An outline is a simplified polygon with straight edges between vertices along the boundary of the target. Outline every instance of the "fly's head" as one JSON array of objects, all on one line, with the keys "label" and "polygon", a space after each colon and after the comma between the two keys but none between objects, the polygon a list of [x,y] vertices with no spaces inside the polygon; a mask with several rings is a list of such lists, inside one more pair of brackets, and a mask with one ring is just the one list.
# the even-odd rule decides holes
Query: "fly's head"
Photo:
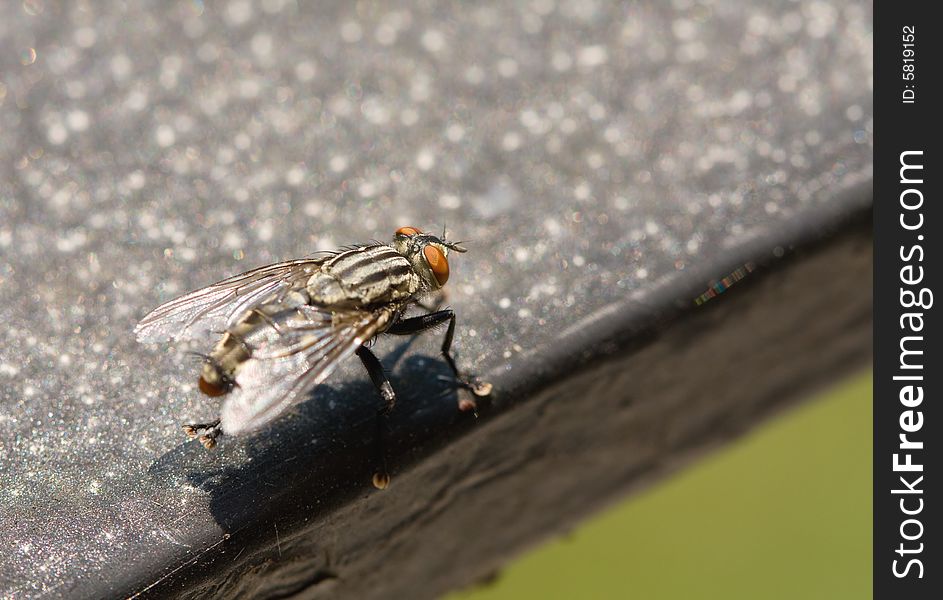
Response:
[{"label": "fly's head", "polygon": [[392,245],[395,250],[407,258],[423,281],[425,288],[430,291],[437,290],[444,286],[449,277],[448,255],[450,251],[463,253],[467,250],[457,243],[446,241],[444,232],[441,238],[435,235],[426,233],[417,228],[408,226],[399,228],[395,233]]}]

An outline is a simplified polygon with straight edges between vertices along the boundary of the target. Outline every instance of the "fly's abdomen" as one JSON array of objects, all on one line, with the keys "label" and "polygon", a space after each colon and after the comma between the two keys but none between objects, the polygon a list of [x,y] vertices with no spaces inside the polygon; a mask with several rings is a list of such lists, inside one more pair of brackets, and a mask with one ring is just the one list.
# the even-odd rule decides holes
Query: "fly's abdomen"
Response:
[{"label": "fly's abdomen", "polygon": [[327,307],[350,308],[364,308],[382,304],[403,302],[418,292],[420,285],[419,278],[406,258],[389,246],[378,245],[360,248],[344,252],[326,262],[317,273],[308,280],[307,289],[312,304]]},{"label": "fly's abdomen", "polygon": [[204,363],[199,384],[202,391],[211,396],[223,395],[232,388],[241,366],[257,355],[259,351],[271,353],[269,348],[295,344],[302,347],[311,340],[283,336],[283,332],[297,332],[317,328],[322,319],[330,324],[336,312],[373,311],[387,305],[397,308],[416,294],[420,288],[419,276],[405,257],[389,246],[375,245],[341,252],[323,263],[302,287],[296,287],[273,302],[249,309],[233,324],[229,326]]},{"label": "fly's abdomen", "polygon": [[203,366],[199,383],[200,390],[210,396],[224,395],[232,386],[236,372],[240,365],[252,357],[253,351],[268,342],[267,338],[280,335],[280,323],[295,315],[295,311],[309,299],[303,291],[293,291],[284,302],[264,305],[248,310],[236,323],[229,327],[212,351]]}]

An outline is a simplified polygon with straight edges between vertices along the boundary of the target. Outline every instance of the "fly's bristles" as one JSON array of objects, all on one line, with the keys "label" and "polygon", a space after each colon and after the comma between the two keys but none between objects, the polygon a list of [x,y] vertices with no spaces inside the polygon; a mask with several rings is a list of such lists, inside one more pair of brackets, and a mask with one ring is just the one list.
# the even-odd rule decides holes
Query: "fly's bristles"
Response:
[{"label": "fly's bristles", "polygon": [[[449,308],[441,309],[443,295],[431,308],[422,303],[424,296],[441,292],[450,275],[450,252],[466,252],[463,242],[446,240],[448,229],[443,227],[441,238],[414,227],[398,228],[390,244],[378,242],[349,246],[301,259],[288,260],[252,269],[168,301],[150,312],[135,326],[135,335],[140,342],[177,341],[207,341],[214,333],[220,336],[209,353],[191,352],[203,362],[197,388],[209,397],[229,396],[222,400],[219,418],[210,422],[185,425],[184,432],[210,450],[221,435],[238,435],[260,429],[305,398],[334,371],[342,360],[359,355],[388,412],[392,407],[396,396],[378,358],[367,349],[380,334],[413,335],[436,328],[448,327],[440,349],[451,374],[448,380],[462,389],[459,409],[477,414],[476,398],[490,394],[491,386],[463,376],[451,353],[457,315]],[[378,432],[378,463],[372,477],[373,486],[381,490],[390,486],[382,440],[384,424]],[[404,317],[414,304],[428,313]],[[378,423],[387,416],[381,412]]]},{"label": "fly's bristles", "polygon": [[201,352],[189,350],[185,352],[186,355],[191,357],[198,358],[202,362],[207,362],[212,360],[211,356],[207,354]]}]

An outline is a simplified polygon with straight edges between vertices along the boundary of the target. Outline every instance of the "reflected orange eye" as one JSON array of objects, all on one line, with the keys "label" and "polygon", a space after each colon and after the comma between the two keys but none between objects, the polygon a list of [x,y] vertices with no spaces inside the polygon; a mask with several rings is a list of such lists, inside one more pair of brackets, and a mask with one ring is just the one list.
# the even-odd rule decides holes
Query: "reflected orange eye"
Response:
[{"label": "reflected orange eye", "polygon": [[449,266],[446,257],[440,249],[432,245],[428,245],[423,248],[423,254],[427,263],[431,269],[439,285],[442,286],[446,283],[449,277]]},{"label": "reflected orange eye", "polygon": [[422,233],[420,229],[414,227],[408,226],[399,228],[396,232],[396,235],[400,235],[411,236]]}]

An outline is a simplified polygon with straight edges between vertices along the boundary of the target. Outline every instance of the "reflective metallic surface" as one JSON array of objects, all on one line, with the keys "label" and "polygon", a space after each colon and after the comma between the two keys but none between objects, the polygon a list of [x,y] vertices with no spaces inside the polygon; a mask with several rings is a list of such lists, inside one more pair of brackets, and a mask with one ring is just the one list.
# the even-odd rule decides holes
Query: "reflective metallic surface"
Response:
[{"label": "reflective metallic surface", "polygon": [[[234,531],[210,506],[223,474],[241,468],[289,436],[318,444],[332,438],[324,423],[367,420],[371,415],[342,413],[357,370],[340,372],[338,386],[321,405],[302,408],[280,434],[229,444],[210,456],[180,438],[179,422],[215,413],[218,403],[197,393],[189,358],[136,344],[129,332],[150,308],[197,286],[249,268],[371,237],[396,225],[448,222],[470,250],[453,268],[449,303],[463,318],[455,343],[459,363],[479,373],[514,372],[560,335],[619,302],[647,302],[653,289],[711,265],[725,252],[750,245],[758,253],[783,253],[771,240],[782,229],[871,180],[872,135],[870,6],[862,2],[654,1],[617,8],[603,2],[537,0],[519,3],[303,3],[286,0],[151,3],[29,1],[4,3],[0,41],[0,597],[60,597],[126,593],[167,574]],[[438,343],[429,335],[387,361],[394,376],[410,378],[410,357],[435,357]],[[432,396],[402,400],[402,410],[426,415],[442,402]],[[738,266],[728,264],[703,280],[703,289]],[[382,340],[375,349],[382,359],[398,347]]]}]

